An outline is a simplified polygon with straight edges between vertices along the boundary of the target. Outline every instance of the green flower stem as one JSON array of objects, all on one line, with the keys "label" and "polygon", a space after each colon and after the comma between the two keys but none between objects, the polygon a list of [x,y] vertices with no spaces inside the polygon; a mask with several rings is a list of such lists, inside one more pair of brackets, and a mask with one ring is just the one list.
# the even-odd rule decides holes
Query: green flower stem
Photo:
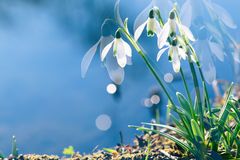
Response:
[{"label": "green flower stem", "polygon": [[[155,70],[146,56],[141,49],[137,43],[128,32],[124,28],[120,28],[120,29],[122,32],[127,38],[136,50],[141,56],[149,69],[154,76],[161,87],[168,98],[170,103],[171,103],[173,108],[171,108],[177,112],[177,108],[171,97],[167,91],[160,78]],[[186,129],[187,127],[187,125],[186,125],[184,120],[182,116],[179,115],[179,116],[185,127]],[[191,135],[190,131],[188,130],[186,130],[190,133],[188,134]]]},{"label": "green flower stem", "polygon": [[197,108],[200,115],[199,114],[200,118],[199,116],[200,122],[200,127],[203,135],[204,135],[204,131],[203,118],[204,114],[203,116],[203,109],[202,105],[200,92],[199,85],[196,73],[193,62],[189,59],[189,64],[192,75],[193,80],[194,84],[195,92],[196,92],[197,102],[197,107],[199,108]]},{"label": "green flower stem", "polygon": [[119,28],[122,32],[127,38],[139,54],[143,59],[145,63],[157,81],[163,90],[166,95],[173,106],[175,109],[176,107],[176,106],[173,101],[170,95],[164,85],[157,73],[156,71],[151,64],[149,60],[142,50],[137,43],[129,33],[123,28]]},{"label": "green flower stem", "polygon": [[193,106],[193,104],[189,90],[188,86],[186,82],[186,81],[182,68],[180,68],[180,72],[184,85],[185,89],[187,93],[188,99],[190,103],[191,106]]},{"label": "green flower stem", "polygon": [[206,82],[204,77],[203,74],[202,70],[201,65],[197,57],[197,55],[195,51],[191,45],[192,44],[188,44],[188,45],[190,49],[190,50],[195,57],[197,58],[197,62],[196,63],[199,71],[203,86],[205,91],[208,109],[209,114],[210,118],[210,125],[213,126],[213,122],[212,119],[213,121],[213,116],[212,114],[210,100],[208,92],[206,85]]},{"label": "green flower stem", "polygon": [[[132,37],[125,29],[121,28],[120,29],[122,32],[127,38],[133,46],[141,56],[149,69],[154,76],[161,87],[168,98],[170,103],[171,103],[172,106],[170,107],[174,107],[172,109],[177,112],[177,108],[171,97],[167,91],[160,78],[155,70],[146,56],[138,45],[137,43]],[[179,115],[179,116],[185,127],[187,129],[187,125],[186,125],[184,120],[182,116]],[[190,136],[191,134],[189,130],[188,129],[187,131],[189,134]]]},{"label": "green flower stem", "polygon": [[[190,60],[190,53],[188,53],[188,58],[189,56],[188,60],[190,68],[192,75],[193,80],[196,94],[197,98],[198,109],[200,116],[200,124],[201,130],[204,136],[204,132],[203,115],[204,117],[203,107],[202,105],[200,92],[197,76],[192,60]],[[180,34],[183,38],[186,45],[190,50],[190,51],[196,59],[197,62],[198,60],[197,56],[193,48],[189,42],[189,39],[185,36],[181,30],[180,29]],[[177,18],[180,24],[181,24],[181,19],[180,21],[179,15],[177,11],[176,6],[174,9],[177,16]]]}]

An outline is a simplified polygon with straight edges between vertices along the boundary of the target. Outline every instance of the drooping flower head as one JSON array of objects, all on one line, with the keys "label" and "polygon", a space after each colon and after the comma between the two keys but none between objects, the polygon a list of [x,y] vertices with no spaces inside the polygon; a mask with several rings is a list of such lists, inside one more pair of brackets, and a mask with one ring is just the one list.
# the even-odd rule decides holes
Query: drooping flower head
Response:
[{"label": "drooping flower head", "polygon": [[179,72],[180,70],[180,60],[182,59],[186,60],[186,58],[190,58],[191,61],[196,62],[196,57],[191,54],[190,55],[189,49],[186,45],[190,42],[188,40],[195,41],[195,39],[192,33],[189,29],[189,28],[182,24],[181,23],[180,21],[175,7],[169,12],[169,17],[167,21],[164,25],[159,35],[158,36],[158,46],[160,50],[157,55],[157,61],[159,60],[163,53],[167,50],[168,50],[168,54],[169,60],[172,64],[174,72]]},{"label": "drooping flower head", "polygon": [[186,47],[183,45],[181,43],[180,37],[175,37],[174,39],[166,43],[164,48],[160,49],[160,50],[157,55],[157,60],[158,62],[160,58],[165,51],[168,50],[168,58],[170,62],[172,62],[173,69],[176,73],[180,71],[180,60],[182,59],[186,60],[187,56],[188,57],[186,53]]},{"label": "drooping flower head", "polygon": [[121,38],[120,30],[117,30],[115,36],[114,40],[109,43],[103,50],[101,54],[101,61],[104,61],[105,58],[111,48],[113,48],[114,57],[116,57],[118,64],[121,68],[124,68],[126,66],[128,59],[131,59],[132,55],[132,51],[130,46]]},{"label": "drooping flower head", "polygon": [[178,32],[183,36],[192,41],[195,41],[195,39],[192,33],[189,29],[189,28],[184,25],[180,23],[176,13],[176,9],[175,8],[169,13],[169,17],[168,20],[164,25],[159,35],[158,36],[158,47],[161,48],[163,47],[168,40],[170,38],[175,36]]},{"label": "drooping flower head", "polygon": [[[90,48],[86,53],[83,58],[81,64],[81,74],[83,78],[84,78],[87,72],[91,62],[96,54],[96,53],[99,47],[100,49],[100,53],[102,52],[103,48],[105,48],[107,45],[108,44],[113,41],[114,37],[110,35],[111,36],[101,36],[97,43]],[[111,50],[111,54],[107,55],[103,63],[106,68],[110,78],[113,82],[117,84],[121,84],[124,78],[124,69],[120,67],[119,66],[117,62],[115,56],[114,58],[113,53]]]},{"label": "drooping flower head", "polygon": [[134,35],[134,39],[137,41],[141,35],[145,27],[146,27],[147,33],[147,34],[149,37],[153,37],[155,33],[157,36],[160,33],[161,29],[160,25],[158,21],[155,17],[155,10],[157,10],[157,8],[154,8],[150,10],[149,14],[148,19],[135,30]]}]

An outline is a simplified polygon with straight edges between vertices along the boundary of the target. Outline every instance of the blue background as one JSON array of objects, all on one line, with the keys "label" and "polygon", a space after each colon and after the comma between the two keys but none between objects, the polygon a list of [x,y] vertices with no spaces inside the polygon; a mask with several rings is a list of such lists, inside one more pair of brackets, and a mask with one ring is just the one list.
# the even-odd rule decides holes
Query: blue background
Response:
[{"label": "blue background", "polygon": [[[142,100],[150,94],[152,88],[156,87],[156,82],[144,65],[140,57],[134,51],[133,65],[126,67],[126,77],[120,88],[120,95],[117,99],[106,92],[106,86],[111,82],[104,67],[100,62],[99,57],[95,56],[85,79],[81,79],[80,66],[83,55],[99,38],[101,24],[106,17],[113,17],[114,0],[20,0],[0,0],[0,7],[0,150],[6,154],[10,153],[12,135],[17,136],[17,142],[20,153],[48,153],[61,155],[63,148],[72,145],[79,151],[89,153],[95,146],[104,147],[110,147],[120,142],[119,131],[123,132],[124,143],[130,143],[137,131],[126,127],[130,124],[139,124],[144,121],[150,121],[152,116],[148,109],[143,106]],[[121,11],[122,17],[129,17],[130,29],[135,18],[144,7],[150,3],[146,0],[121,0]],[[236,0],[214,0],[228,11],[236,23],[240,27],[239,12],[240,1]],[[108,131],[99,131],[95,124],[96,118],[102,114],[107,114],[111,117],[112,125]],[[232,80],[233,76],[229,69],[229,63],[217,62],[218,78]],[[144,46],[150,57],[155,58],[158,49],[152,50],[155,39],[149,40],[142,38],[140,42],[145,42]],[[171,65],[161,62],[157,64],[161,73],[172,72]],[[178,90],[182,91],[181,82],[177,81],[180,78],[176,74],[176,80],[170,88],[173,94]],[[236,39],[240,36],[238,28],[231,32]],[[164,114],[166,101],[162,101],[161,109]],[[165,117],[161,116],[161,122]]]}]

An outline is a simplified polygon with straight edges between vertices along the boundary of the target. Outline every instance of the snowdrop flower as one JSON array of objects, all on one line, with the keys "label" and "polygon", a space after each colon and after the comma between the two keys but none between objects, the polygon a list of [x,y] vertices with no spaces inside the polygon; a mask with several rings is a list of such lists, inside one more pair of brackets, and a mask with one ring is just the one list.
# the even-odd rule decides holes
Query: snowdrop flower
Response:
[{"label": "snowdrop flower", "polygon": [[145,27],[146,27],[147,31],[147,35],[151,37],[153,37],[155,33],[157,36],[160,33],[161,29],[159,22],[155,19],[154,14],[154,9],[153,9],[149,12],[149,16],[148,19],[135,30],[134,35],[134,39],[137,41],[141,35]]},{"label": "snowdrop flower", "polygon": [[113,48],[113,52],[115,57],[116,57],[118,65],[122,68],[124,68],[126,66],[128,59],[132,57],[132,52],[131,48],[121,37],[121,36],[119,29],[116,33],[114,40],[112,41],[104,48],[103,49],[101,53],[101,61],[104,61],[105,58],[111,48]]},{"label": "snowdrop flower", "polygon": [[175,38],[172,42],[171,44],[167,43],[166,42],[167,47],[160,49],[160,50],[157,55],[157,60],[158,62],[160,58],[165,51],[168,50],[168,55],[169,59],[172,63],[173,69],[175,73],[176,71],[176,73],[180,71],[180,62],[181,58],[185,60],[186,60],[187,56],[185,47],[181,46],[177,38]]},{"label": "snowdrop flower", "polygon": [[[112,36],[101,36],[101,37],[96,44],[91,47],[86,53],[83,58],[81,64],[81,74],[83,78],[85,77],[91,62],[97,51],[98,47],[100,48],[100,54],[103,50],[103,48],[105,48],[109,43],[113,41],[114,37]],[[106,68],[108,72],[110,79],[115,83],[119,85],[121,84],[124,78],[124,69],[120,67],[119,66],[117,62],[115,57],[113,56],[113,52],[111,51],[112,53],[107,56],[106,57],[104,61],[104,65]],[[130,63],[129,61],[128,63]]]},{"label": "snowdrop flower", "polygon": [[[149,14],[151,10],[154,10],[155,14],[155,17],[157,21],[159,17],[157,13],[161,11],[161,14],[162,18],[167,17],[167,16],[169,12],[172,8],[173,5],[172,0],[160,0],[162,1],[156,0],[151,0],[148,6],[141,11],[136,18],[134,22],[134,37],[136,41],[138,40],[147,24],[146,22],[151,18],[149,18]],[[135,31],[139,30],[138,31],[138,32]],[[139,34],[136,34],[137,33]]]},{"label": "snowdrop flower", "polygon": [[192,41],[195,41],[195,39],[191,31],[186,26],[181,24],[178,22],[176,12],[174,8],[170,13],[169,16],[168,20],[164,25],[159,35],[158,36],[158,47],[161,48],[165,45],[169,37],[172,37],[176,35],[177,31],[178,31],[187,38]]}]

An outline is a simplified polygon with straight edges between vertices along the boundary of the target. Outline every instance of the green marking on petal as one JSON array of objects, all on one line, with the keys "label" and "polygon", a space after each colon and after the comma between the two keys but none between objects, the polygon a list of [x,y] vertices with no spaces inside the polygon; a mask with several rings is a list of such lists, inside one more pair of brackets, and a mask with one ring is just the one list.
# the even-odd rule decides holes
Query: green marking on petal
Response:
[{"label": "green marking on petal", "polygon": [[171,32],[170,35],[170,37],[176,37],[176,32]]},{"label": "green marking on petal", "polygon": [[154,32],[151,30],[150,29],[147,33],[148,38],[149,37],[153,37],[154,36]]},{"label": "green marking on petal", "polygon": [[173,39],[172,42],[172,46],[177,46],[178,42],[177,39]]}]

